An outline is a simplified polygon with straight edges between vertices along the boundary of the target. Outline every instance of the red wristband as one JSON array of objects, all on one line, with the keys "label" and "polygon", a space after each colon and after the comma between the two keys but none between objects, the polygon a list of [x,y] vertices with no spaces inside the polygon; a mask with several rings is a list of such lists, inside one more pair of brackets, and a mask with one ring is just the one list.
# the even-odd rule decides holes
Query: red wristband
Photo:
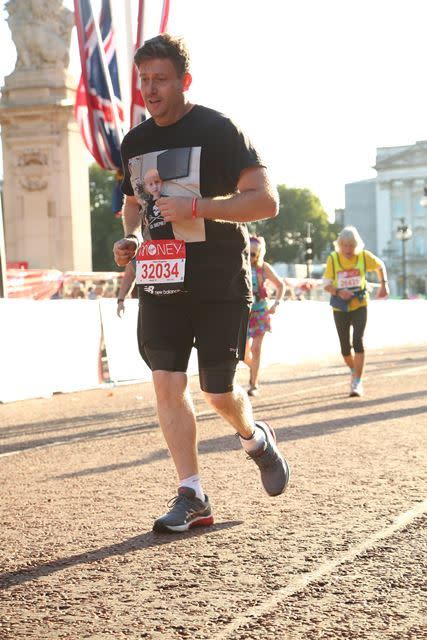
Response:
[{"label": "red wristband", "polygon": [[193,198],[192,201],[192,219],[196,219],[197,217],[197,198]]}]

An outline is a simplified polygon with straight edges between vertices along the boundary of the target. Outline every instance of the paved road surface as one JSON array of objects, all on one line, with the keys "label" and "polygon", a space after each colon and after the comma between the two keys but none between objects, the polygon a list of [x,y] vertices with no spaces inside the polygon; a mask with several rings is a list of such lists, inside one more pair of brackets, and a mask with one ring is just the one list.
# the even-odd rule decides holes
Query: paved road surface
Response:
[{"label": "paved road surface", "polygon": [[426,434],[427,420],[427,349],[415,348],[370,353],[366,379],[367,395],[361,399],[348,399],[348,376],[337,359],[307,366],[272,366],[265,370],[261,396],[253,401],[257,417],[266,419],[275,427],[280,446],[292,466],[291,484],[285,495],[272,499],[261,491],[256,467],[246,459],[230,429],[208,409],[197,389],[197,378],[191,380],[200,421],[200,449],[204,486],[214,507],[215,526],[181,535],[159,535],[151,532],[152,520],[165,511],[166,501],[176,492],[172,466],[157,425],[150,383],[69,394],[0,406],[1,566],[0,639],[72,640],[137,639],[267,640],[369,639],[418,640],[427,638]]}]

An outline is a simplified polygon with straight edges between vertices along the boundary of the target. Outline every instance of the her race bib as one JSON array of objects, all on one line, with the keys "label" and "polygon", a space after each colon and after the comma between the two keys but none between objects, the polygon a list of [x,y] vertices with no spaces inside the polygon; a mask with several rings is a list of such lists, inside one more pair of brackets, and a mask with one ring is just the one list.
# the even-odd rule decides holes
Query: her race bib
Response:
[{"label": "her race bib", "polygon": [[338,285],[338,289],[344,289],[361,288],[361,272],[357,269],[353,269],[351,270],[338,271],[337,275]]}]

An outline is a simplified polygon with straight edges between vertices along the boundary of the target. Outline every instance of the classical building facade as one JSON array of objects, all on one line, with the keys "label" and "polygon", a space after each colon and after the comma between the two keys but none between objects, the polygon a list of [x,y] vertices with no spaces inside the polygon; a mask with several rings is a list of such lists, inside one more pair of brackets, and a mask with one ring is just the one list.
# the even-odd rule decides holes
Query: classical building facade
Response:
[{"label": "classical building facade", "polygon": [[345,224],[354,224],[360,231],[368,248],[385,260],[387,266],[392,293],[400,296],[403,291],[403,253],[402,240],[398,238],[398,227],[404,224],[408,224],[413,234],[405,243],[407,286],[410,294],[425,293],[427,282],[427,207],[420,205],[427,185],[427,141],[418,141],[414,145],[378,148],[375,167],[377,174],[376,178],[346,185]]},{"label": "classical building facade", "polygon": [[377,213],[376,217],[377,223],[378,252],[386,261],[398,291],[402,290],[402,240],[398,239],[397,232],[403,221],[410,226],[413,236],[406,241],[407,282],[410,293],[425,292],[427,276],[427,207],[420,205],[427,185],[427,141],[419,141],[413,145],[402,147],[378,148],[375,168],[377,172]]}]

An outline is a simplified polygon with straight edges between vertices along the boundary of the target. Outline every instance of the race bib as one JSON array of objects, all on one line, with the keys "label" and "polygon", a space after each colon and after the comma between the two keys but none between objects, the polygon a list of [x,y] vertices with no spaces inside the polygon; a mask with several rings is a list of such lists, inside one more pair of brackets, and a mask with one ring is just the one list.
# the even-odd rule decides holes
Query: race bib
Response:
[{"label": "race bib", "polygon": [[351,270],[340,271],[337,273],[338,285],[338,289],[346,289],[361,288],[361,272],[357,269],[353,269]]},{"label": "race bib", "polygon": [[136,256],[136,284],[141,285],[147,293],[158,295],[162,295],[176,293],[182,290],[184,285],[186,254],[185,242],[180,240],[169,239],[144,241],[141,245]]}]

